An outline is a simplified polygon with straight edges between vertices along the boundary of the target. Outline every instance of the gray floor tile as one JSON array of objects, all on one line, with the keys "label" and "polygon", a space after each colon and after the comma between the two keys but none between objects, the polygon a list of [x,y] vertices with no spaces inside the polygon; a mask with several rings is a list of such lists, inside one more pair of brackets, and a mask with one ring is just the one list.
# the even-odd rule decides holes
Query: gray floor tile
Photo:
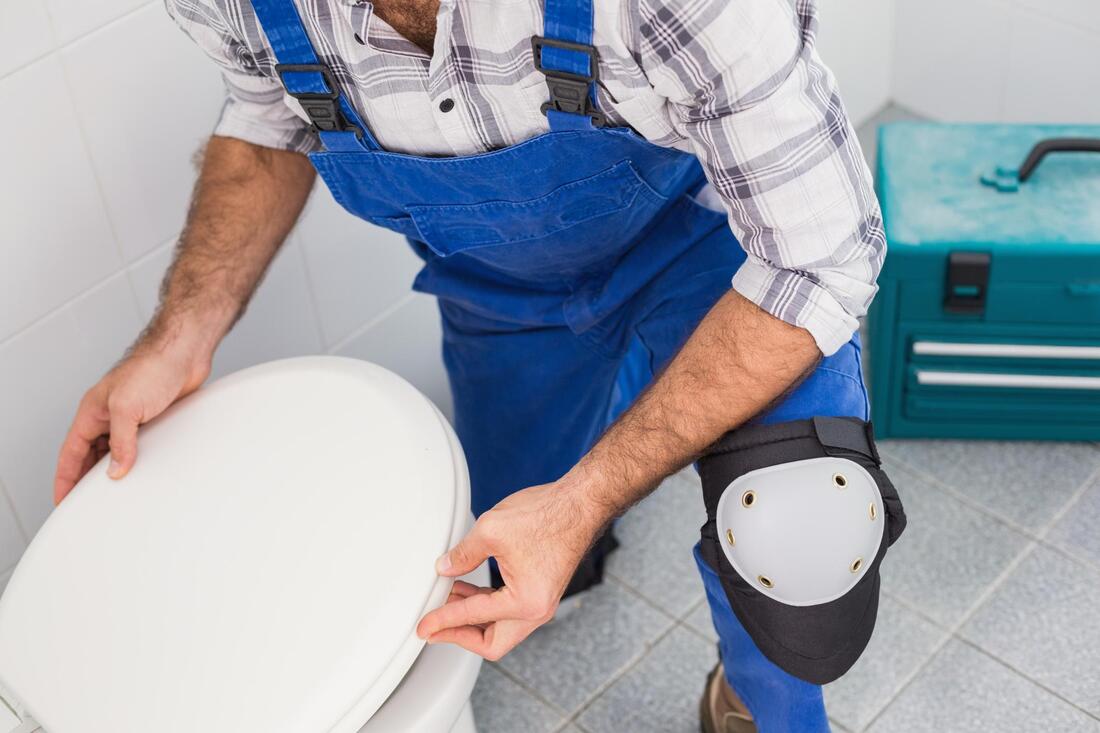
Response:
[{"label": "gray floor tile", "polygon": [[564,721],[563,715],[537,699],[490,664],[483,664],[480,674],[471,699],[475,719],[479,733],[514,733],[518,731],[537,733],[549,733],[556,730]]},{"label": "gray floor tile", "polygon": [[1095,564],[1100,566],[1100,532],[1097,528],[1100,524],[1100,481],[1096,481],[1068,510],[1067,512],[1051,530],[1046,539]]},{"label": "gray floor tile", "polygon": [[710,608],[705,598],[686,616],[683,620],[683,623],[704,636],[709,640],[716,643],[718,639],[711,617]]},{"label": "gray floor tile", "polygon": [[703,689],[707,673],[718,662],[715,647],[679,626],[661,640],[641,662],[616,682],[590,705],[579,718],[580,725],[592,733],[620,733],[625,730],[634,733],[699,733],[698,701]]},{"label": "gray floor tile", "polygon": [[851,730],[862,730],[883,709],[910,676],[924,664],[947,633],[891,599],[882,597],[874,635],[864,654],[849,672],[839,680],[825,687],[825,700],[830,717]]},{"label": "gray floor tile", "polygon": [[869,733],[989,733],[993,731],[1042,731],[1046,733],[1086,733],[1100,731],[1100,723],[1007,668],[960,641],[952,640],[869,728]]},{"label": "gray floor tile", "polygon": [[703,596],[704,591],[692,554],[692,548],[699,539],[699,528],[707,520],[698,478],[693,473],[689,476],[677,475],[667,480],[657,490],[627,513],[616,526],[616,534],[622,545],[608,560],[608,570],[674,616],[680,616]]},{"label": "gray floor tile", "polygon": [[883,588],[909,605],[920,609],[931,618],[947,627],[957,623],[985,590],[1029,542],[1027,538],[967,506],[909,473],[894,466],[888,466],[891,479],[898,489],[907,514],[908,526],[901,538],[890,549],[882,565]]},{"label": "gray floor tile", "polygon": [[1096,715],[1100,715],[1100,573],[1045,547],[1037,547],[963,628],[960,634],[1029,677]]},{"label": "gray floor tile", "polygon": [[885,123],[926,119],[905,108],[891,103],[877,113],[858,128],[857,135],[866,159],[873,173],[876,167],[877,147],[877,137],[878,127]]},{"label": "gray floor tile", "polygon": [[546,699],[571,714],[600,687],[631,661],[641,656],[656,637],[675,622],[614,582],[608,582],[586,593],[580,607],[565,618],[540,628],[512,652],[501,660],[500,665]]},{"label": "gray floor tile", "polygon": [[891,441],[884,448],[886,453],[1019,524],[1032,529],[1040,528],[1052,518],[1100,465],[1100,452],[1090,445],[1082,443],[965,441]]}]

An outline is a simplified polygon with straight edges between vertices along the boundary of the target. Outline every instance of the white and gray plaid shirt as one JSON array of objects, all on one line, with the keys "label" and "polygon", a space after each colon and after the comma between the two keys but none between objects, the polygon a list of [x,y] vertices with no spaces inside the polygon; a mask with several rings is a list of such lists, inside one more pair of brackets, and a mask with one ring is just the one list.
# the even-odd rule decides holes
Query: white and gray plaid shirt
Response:
[{"label": "white and gray plaid shirt", "polygon": [[[701,194],[704,203],[728,210],[730,226],[749,256],[732,281],[736,290],[777,317],[809,330],[826,356],[847,342],[873,297],[886,246],[872,181],[831,75],[815,51],[816,14],[813,0],[801,0],[793,11],[789,0],[596,0],[594,31],[600,66],[599,107],[613,125],[628,125],[653,143],[694,152],[702,163],[712,185]],[[513,145],[549,130],[540,106],[547,98],[545,79],[534,67],[529,37],[542,33],[542,3],[538,0],[441,0],[433,55],[424,53],[377,16],[368,0],[295,0],[319,57],[331,70],[384,149],[423,156],[462,156]],[[297,102],[286,96],[274,75],[275,58],[248,0],[165,0],[171,16],[223,70],[228,98],[215,133],[270,147],[308,152],[319,147]]]}]

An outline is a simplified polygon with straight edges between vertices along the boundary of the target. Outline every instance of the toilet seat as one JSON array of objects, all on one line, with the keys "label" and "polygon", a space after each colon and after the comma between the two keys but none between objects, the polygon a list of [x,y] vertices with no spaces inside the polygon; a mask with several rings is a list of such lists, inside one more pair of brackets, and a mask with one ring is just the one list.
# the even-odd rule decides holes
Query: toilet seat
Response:
[{"label": "toilet seat", "polygon": [[401,378],[373,364],[336,357],[305,357],[260,365],[221,379],[180,402],[141,431],[138,462],[128,477],[116,483],[105,476],[105,461],[97,465],[46,522],[18,565],[0,604],[0,688],[50,733],[248,733],[356,733],[391,695],[423,648],[414,627],[425,611],[443,602],[452,582],[435,576],[434,560],[460,538],[469,523],[469,484],[464,460],[451,428],[430,402]]}]

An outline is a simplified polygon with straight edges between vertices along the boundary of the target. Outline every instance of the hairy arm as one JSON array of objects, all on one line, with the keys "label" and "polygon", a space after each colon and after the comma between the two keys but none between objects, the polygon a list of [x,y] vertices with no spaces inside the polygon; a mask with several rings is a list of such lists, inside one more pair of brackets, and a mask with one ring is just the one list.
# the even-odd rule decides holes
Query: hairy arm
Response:
[{"label": "hairy arm", "polygon": [[208,376],[215,348],[241,314],[303,207],[313,183],[314,172],[307,159],[299,153],[270,149],[235,139],[214,136],[207,145],[186,224],[174,260],[163,281],[158,309],[125,358],[84,396],[60,452],[54,483],[54,500],[60,502],[75,484],[109,449],[112,458],[109,473],[114,479],[126,475],[136,459],[138,426],[152,419],[181,397],[197,389]]},{"label": "hairy arm", "polygon": [[665,371],[620,418],[573,470],[581,476],[590,500],[603,508],[595,514],[607,522],[649,493],[666,477],[691,462],[724,433],[736,428],[773,403],[809,373],[822,356],[809,332],[773,317],[735,291],[730,291],[715,305]]},{"label": "hairy arm", "polygon": [[209,359],[215,347],[241,315],[267,269],[299,215],[313,183],[314,171],[306,158],[300,154],[263,147],[235,139],[213,136],[207,145],[186,224],[173,261],[162,284],[159,308],[134,349],[173,338],[191,339]]}]

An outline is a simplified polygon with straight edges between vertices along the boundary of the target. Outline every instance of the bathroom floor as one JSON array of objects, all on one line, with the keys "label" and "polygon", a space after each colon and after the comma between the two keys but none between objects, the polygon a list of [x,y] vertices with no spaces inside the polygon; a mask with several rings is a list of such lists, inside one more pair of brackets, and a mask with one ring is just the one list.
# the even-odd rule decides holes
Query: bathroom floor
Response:
[{"label": "bathroom floor", "polygon": [[[883,596],[876,633],[866,653],[847,676],[826,688],[827,706],[836,732],[983,733],[989,730],[1100,731],[1100,505],[1100,444],[888,441],[881,446],[887,468],[905,503],[910,523],[907,532],[883,563]],[[716,662],[715,639],[691,551],[704,517],[697,477],[689,471],[676,475],[624,517],[617,529],[623,547],[611,557],[608,582],[586,595],[567,616],[541,629],[501,662],[484,666],[472,701],[481,733],[698,733],[698,702],[706,674]],[[874,128],[881,122],[913,117],[893,106],[859,130],[864,149],[873,157]]]}]

